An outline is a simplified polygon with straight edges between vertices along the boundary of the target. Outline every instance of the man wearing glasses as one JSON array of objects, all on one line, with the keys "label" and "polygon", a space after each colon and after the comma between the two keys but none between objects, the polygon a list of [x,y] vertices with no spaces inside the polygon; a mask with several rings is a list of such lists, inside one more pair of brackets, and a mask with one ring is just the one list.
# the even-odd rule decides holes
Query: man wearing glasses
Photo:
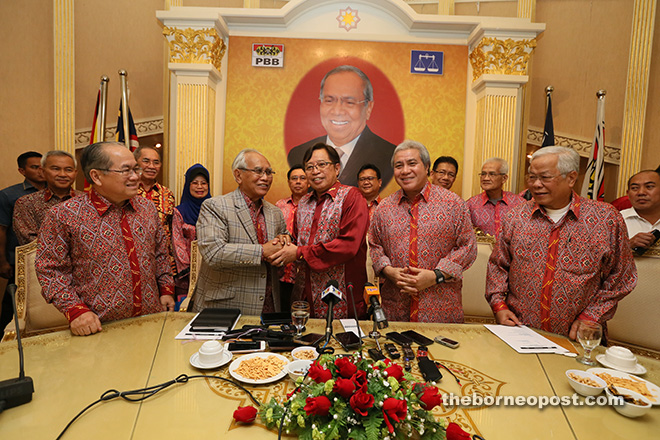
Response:
[{"label": "man wearing glasses", "polygon": [[458,162],[452,156],[440,156],[434,161],[431,176],[431,181],[434,185],[443,187],[446,189],[450,190],[456,179],[458,171]]},{"label": "man wearing glasses", "polygon": [[326,317],[327,306],[319,297],[329,281],[334,280],[339,284],[339,290],[345,294],[345,300],[334,306],[335,317],[343,318],[355,316],[347,287],[351,282],[356,290],[354,297],[358,317],[364,317],[366,309],[361,293],[362,289],[367,280],[366,267],[366,257],[367,247],[365,237],[369,222],[367,206],[363,197],[357,188],[341,184],[338,180],[340,170],[339,157],[335,149],[319,142],[305,153],[303,164],[309,182],[313,191],[304,196],[299,202],[293,234],[297,244],[287,244],[271,257],[274,265],[285,265],[297,260],[299,265],[292,300],[302,299],[308,301],[311,307],[311,317]]},{"label": "man wearing glasses", "polygon": [[385,187],[390,181],[393,174],[390,162],[395,146],[372,132],[366,124],[374,107],[373,87],[368,77],[358,67],[344,65],[335,68],[328,72],[321,82],[320,93],[320,114],[321,122],[327,134],[295,147],[288,153],[288,161],[290,166],[301,164],[305,153],[309,148],[318,143],[323,143],[335,148],[340,158],[341,171],[338,180],[346,185],[358,186],[356,175],[361,166],[368,162],[374,163],[383,172],[383,183]]},{"label": "man wearing glasses", "polygon": [[625,223],[619,212],[608,204],[580,197],[573,190],[579,171],[579,155],[574,149],[552,146],[540,149],[532,155],[527,183],[534,200],[518,205],[504,217],[496,244],[488,264],[486,296],[498,323],[511,326],[523,324],[569,337],[575,339],[579,321],[594,321],[603,324],[614,316],[618,302],[633,290],[637,282],[637,274],[629,244]]},{"label": "man wearing glasses", "polygon": [[498,158],[491,158],[485,161],[479,174],[481,187],[483,192],[474,196],[466,202],[470,211],[472,223],[474,227],[491,236],[495,236],[499,229],[501,221],[504,216],[509,210],[525,201],[522,197],[511,192],[503,190],[503,185],[508,179],[508,164],[504,159]]},{"label": "man wearing glasses", "polygon": [[58,204],[48,212],[40,230],[36,269],[44,298],[66,316],[73,335],[89,335],[102,330],[101,322],[109,321],[174,309],[174,285],[169,266],[168,244],[153,204],[137,195],[139,178],[142,172],[130,151],[122,144],[111,142],[99,142],[86,147],[81,158],[81,164],[87,181],[91,183],[91,191]]},{"label": "man wearing glasses", "polygon": [[269,263],[272,255],[289,241],[284,218],[279,208],[264,200],[273,182],[274,173],[268,160],[255,149],[243,149],[232,162],[232,172],[238,187],[234,192],[208,199],[202,204],[197,224],[197,239],[202,262],[193,302],[193,311],[200,311],[207,307],[240,308],[243,314],[256,315],[281,310],[277,267]]}]

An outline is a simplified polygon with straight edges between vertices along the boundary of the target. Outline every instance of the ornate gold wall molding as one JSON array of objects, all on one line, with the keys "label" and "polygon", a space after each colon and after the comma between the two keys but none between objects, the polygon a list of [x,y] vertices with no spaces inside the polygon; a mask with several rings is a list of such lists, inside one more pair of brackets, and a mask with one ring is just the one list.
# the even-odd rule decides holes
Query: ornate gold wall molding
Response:
[{"label": "ornate gold wall molding", "polygon": [[75,131],[75,89],[74,82],[75,78],[74,15],[74,0],[53,0],[53,38],[54,60],[54,137],[55,141],[54,148],[74,153],[75,149],[74,141]]},{"label": "ornate gold wall molding", "polygon": [[469,56],[470,61],[473,71],[473,82],[484,74],[528,75],[528,64],[532,53],[536,45],[536,39],[527,39],[515,40],[511,38],[504,40],[492,37],[484,37],[479,43],[471,52]]},{"label": "ornate gold wall molding", "polygon": [[[555,144],[557,145],[571,148],[575,150],[583,157],[590,157],[593,139],[580,139],[559,134],[555,131]],[[605,145],[604,148],[604,162],[619,165],[622,152],[621,146]],[[527,143],[539,146],[542,144],[543,136],[543,129],[530,127],[527,133]]]},{"label": "ornate gold wall molding", "polygon": [[[153,118],[140,120],[136,120],[135,124],[138,137],[142,137],[147,136],[164,133],[164,117],[159,117],[157,118]],[[91,128],[87,129],[77,130],[75,134],[75,148],[78,149],[89,145],[91,133]],[[105,135],[104,139],[109,140],[114,140],[116,131],[116,125],[106,126]]]},{"label": "ornate gold wall molding", "polygon": [[657,0],[635,0],[633,10],[633,17],[624,108],[624,117],[622,129],[622,143],[621,160],[618,176],[617,189],[617,194],[624,194],[627,189],[627,182],[630,177],[641,169],[648,90],[656,8]]},{"label": "ornate gold wall molding", "polygon": [[167,38],[170,52],[169,63],[212,64],[216,69],[221,70],[221,62],[226,50],[226,45],[215,29],[210,28],[202,29],[195,29],[189,28],[183,29],[167,27],[165,27],[162,34]]}]

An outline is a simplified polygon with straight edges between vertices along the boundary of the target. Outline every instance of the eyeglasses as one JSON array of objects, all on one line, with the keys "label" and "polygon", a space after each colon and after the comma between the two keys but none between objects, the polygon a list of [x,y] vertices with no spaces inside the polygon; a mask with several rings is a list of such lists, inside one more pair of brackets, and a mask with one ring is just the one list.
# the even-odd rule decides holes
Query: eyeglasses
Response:
[{"label": "eyeglasses", "polygon": [[340,106],[346,108],[351,109],[363,103],[368,102],[366,99],[358,101],[354,98],[349,98],[351,97],[345,98],[339,97],[339,98],[332,96],[325,96],[320,99],[322,105],[330,107],[334,106],[339,101]]},{"label": "eyeglasses", "polygon": [[249,171],[260,177],[261,177],[265,174],[267,177],[271,177],[275,174],[277,173],[270,168],[264,169],[257,167],[259,168],[252,168],[254,169],[246,168],[238,168],[241,170],[245,171]]},{"label": "eyeglasses", "polygon": [[484,172],[481,172],[477,174],[482,178],[488,177],[492,179],[498,176],[506,175],[506,173],[485,172]]},{"label": "eyeglasses", "polygon": [[433,173],[442,176],[448,176],[451,178],[455,178],[456,176],[456,174],[452,172],[450,172],[443,170],[438,170],[440,171],[433,170]]},{"label": "eyeglasses", "polygon": [[142,158],[144,159],[140,159],[140,162],[145,165],[150,165],[150,164],[154,166],[159,166],[161,165],[161,161],[159,160],[151,160],[147,158]]},{"label": "eyeglasses", "polygon": [[333,162],[328,162],[322,161],[315,164],[308,164],[305,168],[306,172],[312,173],[316,168],[320,171],[321,171],[325,170],[328,166],[333,164]]},{"label": "eyeglasses", "polygon": [[143,173],[143,172],[142,168],[138,167],[134,167],[136,168],[128,168],[119,170],[111,169],[97,169],[100,171],[118,173],[121,177],[125,178],[129,177],[132,173],[136,174],[136,176],[140,177]]},{"label": "eyeglasses", "polygon": [[359,182],[372,181],[377,179],[377,177],[373,176],[367,176],[363,177],[360,177],[358,180]]},{"label": "eyeglasses", "polygon": [[526,176],[528,183],[533,184],[536,180],[540,180],[543,183],[549,183],[549,182],[562,175],[560,174],[552,176],[544,175],[539,176],[531,174],[530,174]]}]

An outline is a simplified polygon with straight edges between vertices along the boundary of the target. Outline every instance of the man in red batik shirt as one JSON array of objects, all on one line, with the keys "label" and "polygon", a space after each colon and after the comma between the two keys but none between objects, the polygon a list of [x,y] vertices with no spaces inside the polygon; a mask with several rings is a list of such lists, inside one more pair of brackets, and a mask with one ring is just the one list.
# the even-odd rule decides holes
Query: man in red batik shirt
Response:
[{"label": "man in red batik shirt", "polygon": [[81,158],[81,163],[86,179],[93,186],[91,191],[58,204],[49,211],[41,227],[35,269],[46,301],[55,305],[69,320],[72,333],[76,335],[89,335],[102,330],[101,322],[114,320],[174,309],[174,283],[170,273],[168,245],[154,205],[144,198],[136,197],[141,170],[130,151],[121,144],[101,141],[86,147]]},{"label": "man in red batik shirt", "polygon": [[498,158],[492,158],[485,161],[479,174],[481,187],[483,192],[472,197],[467,201],[467,205],[470,211],[471,219],[474,227],[479,229],[485,233],[494,236],[497,234],[503,217],[509,210],[518,205],[525,202],[525,199],[518,195],[508,191],[504,191],[503,187],[508,178],[508,164],[504,159]]},{"label": "man in red batik shirt", "polygon": [[512,325],[524,324],[575,339],[579,320],[604,323],[613,317],[618,302],[635,288],[637,275],[623,218],[617,210],[608,204],[580,197],[573,190],[579,172],[579,154],[572,149],[554,146],[542,148],[533,154],[529,167],[528,186],[533,198],[511,210],[502,221],[501,231],[489,261],[486,285],[486,296],[499,324]]},{"label": "man in red batik shirt", "polygon": [[[366,270],[366,234],[369,222],[368,209],[365,200],[357,188],[341,184],[338,180],[341,165],[337,151],[328,145],[317,143],[304,154],[303,165],[313,191],[302,198],[299,202],[293,234],[297,245],[289,244],[273,255],[273,264],[286,264],[298,260],[299,268],[294,289],[293,299],[306,299],[310,304],[312,317],[321,317],[327,314],[327,306],[321,299],[321,293],[329,281],[336,280],[345,299],[334,306],[334,313],[337,318],[345,318],[354,315],[352,302],[346,287],[351,282],[357,292],[361,292],[367,279]],[[366,306],[360,294],[355,294],[354,299],[356,304],[358,317],[365,316]]]},{"label": "man in red batik shirt", "polygon": [[463,323],[462,296],[462,272],[469,268],[476,258],[477,251],[475,235],[465,203],[458,195],[442,187],[429,183],[430,156],[427,150],[421,143],[408,140],[397,146],[393,158],[394,177],[401,189],[383,200],[374,214],[369,233],[370,252],[376,274],[382,274],[386,279],[381,292],[382,304],[389,319],[394,321]]}]

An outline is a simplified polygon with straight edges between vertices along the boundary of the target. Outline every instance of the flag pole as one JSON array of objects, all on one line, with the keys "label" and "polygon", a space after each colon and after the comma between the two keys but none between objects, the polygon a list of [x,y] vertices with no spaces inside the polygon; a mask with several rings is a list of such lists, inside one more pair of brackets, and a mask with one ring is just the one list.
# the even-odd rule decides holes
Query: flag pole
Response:
[{"label": "flag pole", "polygon": [[106,118],[107,102],[107,92],[109,77],[104,74],[101,78],[101,93],[99,113],[99,132],[101,141],[105,141]]},{"label": "flag pole", "polygon": [[545,108],[547,114],[548,105],[549,101],[554,90],[554,88],[552,85],[548,85],[545,89],[546,97],[546,106]]},{"label": "flag pole", "polygon": [[126,147],[130,150],[130,137],[129,128],[128,105],[127,73],[124,69],[119,70],[121,90],[122,96],[122,106],[124,138],[124,142]]}]

